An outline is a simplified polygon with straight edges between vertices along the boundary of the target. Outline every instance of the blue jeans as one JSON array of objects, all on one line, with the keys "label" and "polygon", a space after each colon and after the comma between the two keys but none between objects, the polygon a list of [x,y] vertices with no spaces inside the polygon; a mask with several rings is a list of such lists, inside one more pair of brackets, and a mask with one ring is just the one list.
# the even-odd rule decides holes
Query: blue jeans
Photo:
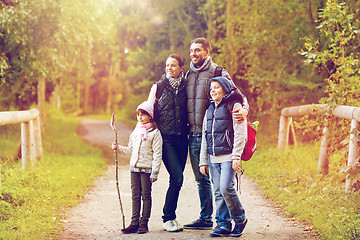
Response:
[{"label": "blue jeans", "polygon": [[215,198],[215,203],[217,208],[215,220],[216,218],[217,225],[226,230],[231,231],[231,219],[233,219],[236,224],[241,224],[245,219],[245,211],[241,204],[235,188],[234,189],[235,179],[235,172],[232,168],[232,161],[220,163],[209,163],[210,170],[212,178],[212,182],[214,186]]},{"label": "blue jeans", "polygon": [[184,177],[183,176],[183,172],[185,168],[187,158],[188,150],[188,140],[187,136],[163,135],[163,152],[162,159],[163,157],[163,162],[169,174],[169,186],[166,194],[165,203],[163,209],[163,222],[176,219],[176,215],[175,213],[177,206],[180,190],[182,186]]},{"label": "blue jeans", "polygon": [[192,167],[194,174],[196,182],[197,180],[198,191],[200,202],[201,211],[200,212],[200,220],[213,223],[212,218],[213,208],[212,201],[213,203],[212,190],[211,183],[209,175],[205,176],[201,174],[199,166],[200,158],[201,140],[201,136],[197,137],[189,137],[189,144],[190,158]]}]

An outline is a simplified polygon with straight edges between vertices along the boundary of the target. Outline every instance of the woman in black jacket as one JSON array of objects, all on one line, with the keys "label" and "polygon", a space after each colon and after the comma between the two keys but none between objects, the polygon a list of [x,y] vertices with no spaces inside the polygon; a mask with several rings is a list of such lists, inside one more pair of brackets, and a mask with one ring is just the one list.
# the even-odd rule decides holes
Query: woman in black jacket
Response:
[{"label": "woman in black jacket", "polygon": [[187,102],[187,95],[186,90],[187,82],[184,76],[184,59],[179,55],[175,54],[171,54],[166,61],[165,73],[160,81],[153,85],[148,100],[154,103],[155,113],[154,119],[162,135],[163,141],[163,162],[170,176],[169,186],[166,195],[165,203],[163,209],[163,230],[171,232],[183,231],[183,227],[176,219],[176,214],[177,204],[181,187],[183,183],[183,173],[186,163],[188,151],[188,125]]}]

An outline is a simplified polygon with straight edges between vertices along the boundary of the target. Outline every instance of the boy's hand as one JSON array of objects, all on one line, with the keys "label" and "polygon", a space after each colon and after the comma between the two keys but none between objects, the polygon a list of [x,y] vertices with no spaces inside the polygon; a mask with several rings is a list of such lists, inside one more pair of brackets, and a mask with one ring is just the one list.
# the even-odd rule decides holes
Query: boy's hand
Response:
[{"label": "boy's hand", "polygon": [[248,114],[248,110],[240,107],[241,108],[237,108],[232,111],[233,117],[235,121],[235,122],[240,123],[245,120]]},{"label": "boy's hand", "polygon": [[200,171],[203,175],[207,176],[208,174],[208,166],[207,165],[204,165],[200,166]]},{"label": "boy's hand", "polygon": [[234,171],[239,172],[241,171],[240,159],[236,159],[238,160],[233,160],[232,163],[232,167]]},{"label": "boy's hand", "polygon": [[112,149],[115,150],[117,149],[119,144],[117,143],[112,143]]}]

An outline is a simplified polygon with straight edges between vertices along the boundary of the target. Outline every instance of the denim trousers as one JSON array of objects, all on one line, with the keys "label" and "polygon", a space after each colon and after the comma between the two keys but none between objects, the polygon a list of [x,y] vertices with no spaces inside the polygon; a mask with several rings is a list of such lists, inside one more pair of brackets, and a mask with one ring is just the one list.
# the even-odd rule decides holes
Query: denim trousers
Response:
[{"label": "denim trousers", "polygon": [[209,175],[205,176],[201,174],[199,166],[200,158],[201,140],[201,136],[197,137],[189,137],[189,145],[190,159],[193,171],[198,188],[198,192],[200,201],[200,209],[201,207],[200,216],[200,220],[207,222],[212,223],[213,203],[212,190],[211,183]]},{"label": "denim trousers", "polygon": [[163,162],[169,174],[169,186],[166,194],[165,201],[163,209],[163,222],[176,219],[176,212],[179,195],[183,182],[184,178],[183,174],[185,167],[187,158],[188,150],[188,140],[187,136],[165,135],[163,137]]},{"label": "denim trousers", "polygon": [[231,219],[233,219],[236,224],[241,224],[245,219],[245,211],[242,206],[234,186],[235,182],[235,176],[236,172],[232,168],[232,161],[226,161],[228,162],[216,163],[209,163],[213,186],[214,186],[215,203],[217,208],[215,218],[218,226],[226,230],[231,231]]},{"label": "denim trousers", "polygon": [[[147,224],[150,218],[152,202],[151,193],[152,184],[150,180],[150,173],[138,172],[131,172],[131,180],[132,202],[132,212],[131,225]],[[142,209],[142,213],[140,218],[141,202],[141,197],[143,202]]]}]

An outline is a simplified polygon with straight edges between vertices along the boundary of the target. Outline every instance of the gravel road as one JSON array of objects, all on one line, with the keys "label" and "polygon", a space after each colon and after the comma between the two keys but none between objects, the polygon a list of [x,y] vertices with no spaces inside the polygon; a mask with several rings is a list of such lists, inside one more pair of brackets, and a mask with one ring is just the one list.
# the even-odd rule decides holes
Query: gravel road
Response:
[{"label": "gravel road", "polygon": [[[126,239],[173,240],[214,239],[208,236],[209,230],[185,230],[181,232],[171,233],[162,230],[162,208],[168,184],[168,174],[163,165],[159,175],[159,180],[153,184],[153,204],[149,227],[150,232],[145,234],[122,234],[120,230],[123,225],[116,188],[115,177],[114,155],[110,147],[114,139],[114,135],[108,121],[85,119],[81,119],[81,123],[78,133],[89,143],[102,149],[108,162],[108,169],[94,182],[94,186],[77,206],[70,209],[65,213],[64,228],[60,239]],[[315,239],[314,234],[303,224],[284,217],[283,210],[275,206],[270,200],[266,199],[253,180],[245,176],[242,180],[242,191],[240,198],[249,221],[243,235],[237,239],[257,240],[261,239],[278,240],[292,240]],[[181,192],[177,212],[177,220],[183,224],[189,223],[198,217],[200,210],[197,189],[189,162],[184,171],[185,179]],[[119,169],[119,177],[121,196],[126,218],[126,226],[130,223],[131,215],[131,201],[130,182],[128,166],[128,159],[118,155],[120,164]],[[116,122],[119,135],[119,143],[127,145],[129,135],[133,129],[130,125],[120,122]]]}]

